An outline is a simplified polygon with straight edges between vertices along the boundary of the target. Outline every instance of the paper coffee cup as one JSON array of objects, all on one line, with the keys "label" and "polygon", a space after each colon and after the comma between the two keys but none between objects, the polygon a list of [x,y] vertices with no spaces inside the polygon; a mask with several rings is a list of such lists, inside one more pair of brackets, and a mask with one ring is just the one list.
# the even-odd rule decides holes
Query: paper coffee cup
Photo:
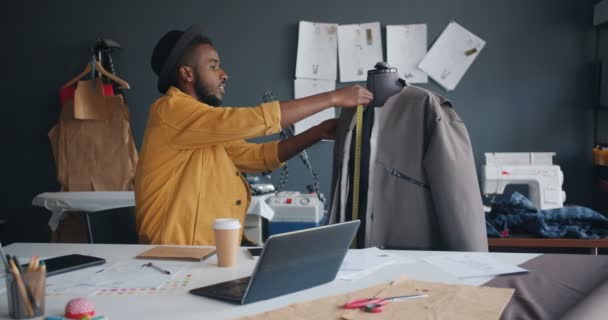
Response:
[{"label": "paper coffee cup", "polygon": [[230,267],[236,264],[237,253],[240,246],[239,243],[241,228],[240,220],[234,219],[216,219],[213,226],[214,230],[216,249],[216,253],[218,261],[218,265],[221,267]]}]

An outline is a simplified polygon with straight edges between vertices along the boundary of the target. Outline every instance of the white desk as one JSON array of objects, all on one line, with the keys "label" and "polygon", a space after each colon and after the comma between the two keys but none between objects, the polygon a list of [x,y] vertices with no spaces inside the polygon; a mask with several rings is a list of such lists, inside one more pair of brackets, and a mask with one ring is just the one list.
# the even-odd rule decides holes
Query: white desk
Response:
[{"label": "white desk", "polygon": [[[105,315],[112,319],[230,319],[246,315],[251,315],[285,306],[289,304],[352,291],[376,284],[392,281],[402,274],[415,279],[440,282],[478,285],[487,282],[491,278],[458,279],[426,263],[419,261],[414,263],[390,265],[360,280],[352,281],[337,280],[311,289],[264,301],[242,306],[191,295],[188,290],[198,287],[247,276],[252,273],[255,262],[242,251],[237,267],[229,268],[217,268],[215,257],[200,263],[183,263],[197,266],[198,270],[192,272],[193,276],[189,286],[180,293],[172,295],[128,296],[94,296],[89,298],[94,304],[99,314]],[[109,264],[132,258],[137,254],[151,247],[146,245],[61,244],[53,243],[36,244],[32,243],[19,243],[4,247],[6,253],[23,257],[35,255],[49,257],[72,253],[88,254],[105,258]],[[46,315],[61,315],[67,301],[74,297],[46,297]],[[507,263],[520,264],[536,256],[535,254],[487,253]],[[445,252],[411,251],[392,251],[397,254],[415,259],[435,255],[450,254]],[[0,298],[0,319],[8,319],[8,310],[6,293],[1,293]],[[54,277],[68,276],[89,270],[84,269]]]}]

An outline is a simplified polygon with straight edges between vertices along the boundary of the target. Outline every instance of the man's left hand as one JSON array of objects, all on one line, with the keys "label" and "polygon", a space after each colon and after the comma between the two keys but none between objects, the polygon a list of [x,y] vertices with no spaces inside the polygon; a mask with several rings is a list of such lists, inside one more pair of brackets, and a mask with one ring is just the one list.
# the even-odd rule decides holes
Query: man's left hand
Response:
[{"label": "man's left hand", "polygon": [[284,162],[320,140],[326,139],[327,140],[334,140],[336,135],[337,119],[329,119],[295,136],[279,142],[278,147],[278,156],[280,161]]},{"label": "man's left hand", "polygon": [[334,140],[336,135],[337,121],[337,119],[330,119],[323,122],[316,126],[320,135],[320,139],[325,140]]}]

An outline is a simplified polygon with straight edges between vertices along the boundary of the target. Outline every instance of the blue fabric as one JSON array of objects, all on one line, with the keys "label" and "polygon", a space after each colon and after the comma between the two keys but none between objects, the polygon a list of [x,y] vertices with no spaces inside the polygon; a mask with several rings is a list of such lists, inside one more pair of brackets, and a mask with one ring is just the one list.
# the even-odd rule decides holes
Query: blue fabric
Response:
[{"label": "blue fabric", "polygon": [[549,238],[570,238],[593,239],[608,237],[608,218],[588,208],[576,206],[569,206],[561,208],[546,210],[539,210],[535,208],[532,202],[520,193],[514,192],[512,195],[493,204],[491,212],[486,213],[486,228],[489,236],[499,237],[502,231],[508,230],[509,234],[526,235],[531,235]]}]

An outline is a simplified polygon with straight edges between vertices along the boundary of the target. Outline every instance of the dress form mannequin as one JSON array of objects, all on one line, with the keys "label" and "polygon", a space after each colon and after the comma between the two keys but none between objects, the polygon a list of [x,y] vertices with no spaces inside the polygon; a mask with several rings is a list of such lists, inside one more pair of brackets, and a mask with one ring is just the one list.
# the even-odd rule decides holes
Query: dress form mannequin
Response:
[{"label": "dress form mannequin", "polygon": [[[386,62],[378,62],[373,69],[368,71],[367,82],[367,88],[374,94],[374,100],[368,105],[373,108],[365,108],[363,115],[361,154],[361,169],[359,190],[358,219],[362,222],[357,233],[355,242],[357,248],[365,248],[365,231],[367,220],[366,216],[367,198],[369,183],[368,175],[370,164],[370,154],[371,148],[370,141],[374,124],[374,112],[375,107],[382,107],[388,98],[399,93],[407,83],[398,77],[397,68],[391,68]],[[348,165],[349,172],[354,172],[355,147],[355,138],[351,139],[350,158]],[[348,196],[348,203],[346,206],[346,212],[351,216],[346,219],[352,219],[352,211],[353,187],[351,178]],[[355,128],[351,136],[355,137]]]},{"label": "dress form mannequin", "polygon": [[[356,248],[379,247],[390,249],[470,251],[487,251],[487,235],[472,146],[464,123],[454,109],[452,102],[432,91],[414,86],[406,86],[398,77],[395,69],[380,64],[368,72],[367,87],[375,96],[369,107],[363,110],[363,121],[358,121],[356,111],[348,109],[340,117],[336,134],[332,186],[334,200],[329,222],[337,222],[359,219],[362,223],[356,233]],[[354,190],[355,175],[359,177],[358,192]]]},{"label": "dress form mannequin", "polygon": [[367,82],[367,88],[374,94],[374,99],[370,105],[374,107],[382,107],[388,98],[400,92],[406,84],[404,80],[400,79],[396,68],[390,67],[386,62],[378,62],[374,67],[374,69],[368,71]]}]

